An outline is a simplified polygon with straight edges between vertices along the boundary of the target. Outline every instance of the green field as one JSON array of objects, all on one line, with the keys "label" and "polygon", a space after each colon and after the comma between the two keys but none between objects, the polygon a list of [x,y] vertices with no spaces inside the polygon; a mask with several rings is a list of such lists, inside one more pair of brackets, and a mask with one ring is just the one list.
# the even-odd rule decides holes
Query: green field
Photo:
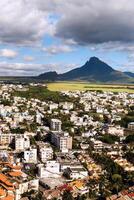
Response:
[{"label": "green field", "polygon": [[72,91],[79,90],[100,90],[104,91],[119,92],[125,92],[134,93],[134,85],[121,85],[99,84],[91,84],[87,82],[88,83],[84,82],[57,82],[55,83],[49,83],[48,85],[48,89],[52,91],[63,91],[68,90]]}]

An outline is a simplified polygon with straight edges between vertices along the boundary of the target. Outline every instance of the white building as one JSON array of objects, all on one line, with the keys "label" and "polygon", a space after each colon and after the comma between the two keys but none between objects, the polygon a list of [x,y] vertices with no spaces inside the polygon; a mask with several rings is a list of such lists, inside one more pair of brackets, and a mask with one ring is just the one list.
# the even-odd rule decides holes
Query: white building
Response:
[{"label": "white building", "polygon": [[107,133],[112,135],[121,136],[119,137],[124,136],[124,128],[123,128],[119,126],[109,126],[107,130]]},{"label": "white building", "polygon": [[54,103],[53,103],[49,105],[50,110],[58,109],[58,104]]},{"label": "white building", "polygon": [[64,172],[68,174],[71,179],[82,179],[88,176],[88,172],[85,168],[81,167],[79,168],[75,168],[71,167],[73,168],[67,168]]},{"label": "white building", "polygon": [[30,140],[28,136],[26,136],[20,135],[16,137],[15,140],[15,150],[24,151],[24,150],[29,148],[30,146]]},{"label": "white building", "polygon": [[48,161],[46,162],[46,166],[45,166],[42,164],[41,163],[38,167],[38,175],[40,178],[55,177],[59,177],[60,175],[60,166],[59,162],[58,162],[54,160],[50,161]]},{"label": "white building", "polygon": [[53,150],[49,143],[39,142],[37,142],[38,148],[39,156],[42,162],[46,162],[47,160],[51,160],[53,157]]},{"label": "white building", "polygon": [[29,192],[31,190],[38,191],[39,187],[39,180],[38,179],[34,179],[32,180],[19,183],[17,189],[15,191],[15,200],[17,200],[21,199],[21,195],[26,192]]},{"label": "white building", "polygon": [[103,142],[102,142],[98,140],[95,140],[94,138],[92,139],[91,139],[93,147],[94,147],[94,150],[99,151],[101,151],[102,150],[104,146],[102,145],[104,145]]},{"label": "white building", "polygon": [[51,119],[51,123],[50,126],[52,131],[59,131],[60,133],[61,129],[61,126],[62,122],[58,119]]},{"label": "white building", "polygon": [[36,123],[41,124],[42,124],[42,120],[43,116],[38,110],[36,113]]},{"label": "white building", "polygon": [[64,103],[60,103],[59,106],[66,110],[70,110],[73,109],[73,103],[69,102],[62,102]]},{"label": "white building", "polygon": [[37,163],[37,149],[33,148],[30,149],[25,151],[24,152],[24,162],[27,163]]}]

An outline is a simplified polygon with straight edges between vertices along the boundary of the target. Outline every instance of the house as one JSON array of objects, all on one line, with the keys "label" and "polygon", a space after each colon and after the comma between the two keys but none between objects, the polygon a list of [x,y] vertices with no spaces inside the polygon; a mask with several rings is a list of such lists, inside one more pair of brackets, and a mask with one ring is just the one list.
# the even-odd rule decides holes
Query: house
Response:
[{"label": "house", "polygon": [[92,140],[91,138],[92,145],[95,151],[102,151],[103,147],[104,147],[103,142],[102,142],[98,140],[96,140],[93,138]]},{"label": "house", "polygon": [[53,103],[49,105],[50,110],[54,110],[59,108],[58,107],[59,105],[55,103]]},{"label": "house", "polygon": [[128,129],[130,130],[134,130],[134,122],[130,122],[128,125]]},{"label": "house", "polygon": [[65,110],[72,110],[73,108],[73,103],[69,102],[63,102],[58,105],[63,108]]}]

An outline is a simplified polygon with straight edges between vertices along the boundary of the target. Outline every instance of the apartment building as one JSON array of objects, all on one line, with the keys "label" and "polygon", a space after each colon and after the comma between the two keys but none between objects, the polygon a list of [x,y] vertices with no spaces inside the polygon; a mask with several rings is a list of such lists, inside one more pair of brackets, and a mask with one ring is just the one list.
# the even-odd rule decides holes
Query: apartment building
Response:
[{"label": "apartment building", "polygon": [[31,149],[24,151],[24,162],[27,163],[37,163],[37,149],[33,148],[29,148]]},{"label": "apartment building", "polygon": [[40,158],[42,162],[46,162],[47,160],[51,160],[53,157],[53,150],[49,143],[39,142],[37,142],[38,148],[38,153]]},{"label": "apartment building", "polygon": [[20,135],[16,137],[15,140],[15,150],[20,151],[24,151],[24,150],[29,148],[30,146],[30,140],[28,136]]},{"label": "apartment building", "polygon": [[60,133],[61,129],[61,126],[62,122],[58,119],[51,119],[51,122],[50,127],[52,131],[59,131]]},{"label": "apartment building", "polygon": [[59,132],[61,133],[57,132],[52,132],[51,135],[51,142],[58,148],[63,152],[69,152],[67,151],[72,149],[72,138],[68,133],[64,132]]},{"label": "apartment building", "polygon": [[7,149],[12,140],[12,134],[8,134],[4,133],[6,134],[2,133],[0,135],[0,148],[3,149]]},{"label": "apartment building", "polygon": [[40,164],[38,167],[38,176],[41,178],[45,178],[50,177],[48,178],[53,177],[59,177],[60,173],[60,166],[59,162],[58,162],[54,160],[50,160],[52,161],[48,161],[47,160],[46,165]]}]

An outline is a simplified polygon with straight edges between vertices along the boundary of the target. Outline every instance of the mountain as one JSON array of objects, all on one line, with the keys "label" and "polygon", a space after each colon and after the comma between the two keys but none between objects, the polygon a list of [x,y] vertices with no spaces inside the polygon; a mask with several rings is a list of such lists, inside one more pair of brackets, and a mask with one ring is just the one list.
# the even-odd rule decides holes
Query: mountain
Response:
[{"label": "mountain", "polygon": [[82,67],[76,68],[72,70],[62,74],[58,74],[55,72],[50,72],[44,73],[38,76],[38,78],[45,80],[49,80],[68,81],[75,80],[84,81],[88,81],[97,82],[95,81],[104,82],[127,82],[128,79],[130,79],[130,76],[122,72],[114,70],[114,69],[107,64],[96,57],[91,57],[90,60],[85,63]]},{"label": "mountain", "polygon": [[134,78],[134,73],[130,72],[124,72],[124,74],[128,75],[130,77]]},{"label": "mountain", "polygon": [[50,80],[53,81],[57,80],[58,76],[57,72],[55,71],[51,71],[53,72],[47,72],[39,75],[37,78],[43,80],[41,79],[45,80],[49,80],[48,81]]}]

